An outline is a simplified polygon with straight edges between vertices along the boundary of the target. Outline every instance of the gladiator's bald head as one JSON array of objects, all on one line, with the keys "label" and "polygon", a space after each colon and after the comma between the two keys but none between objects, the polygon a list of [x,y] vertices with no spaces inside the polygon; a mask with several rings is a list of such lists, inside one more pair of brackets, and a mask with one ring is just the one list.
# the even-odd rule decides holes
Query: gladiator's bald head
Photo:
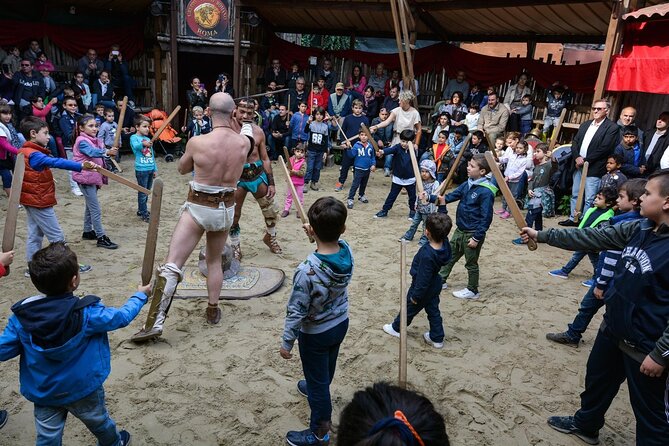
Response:
[{"label": "gladiator's bald head", "polygon": [[209,103],[209,107],[212,115],[222,115],[226,117],[230,117],[235,108],[235,104],[233,98],[227,93],[222,92],[218,92],[211,96]]}]

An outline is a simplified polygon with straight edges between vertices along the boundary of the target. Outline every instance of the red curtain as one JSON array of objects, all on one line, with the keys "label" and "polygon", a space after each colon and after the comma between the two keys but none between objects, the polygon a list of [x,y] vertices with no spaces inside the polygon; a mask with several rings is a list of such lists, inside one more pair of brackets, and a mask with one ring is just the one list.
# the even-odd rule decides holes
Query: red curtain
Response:
[{"label": "red curtain", "polygon": [[[580,93],[593,92],[599,69],[599,63],[575,65],[554,65],[527,58],[506,58],[487,56],[467,51],[446,43],[440,43],[416,50],[414,54],[414,71],[416,76],[429,72],[445,68],[449,77],[454,77],[457,71],[461,69],[465,71],[470,82],[480,83],[484,88],[489,85],[497,85],[515,77],[522,71],[527,71],[542,87],[547,88],[556,81],[568,86],[572,91]],[[379,54],[354,50],[328,51],[295,45],[273,35],[270,51],[270,57],[279,59],[284,67],[289,67],[293,60],[305,61],[311,56],[320,56],[324,54],[331,54],[337,57],[342,57],[372,65],[382,62],[388,67],[399,67],[399,54]]]},{"label": "red curtain", "polygon": [[92,48],[98,52],[100,58],[104,59],[108,55],[111,44],[119,44],[125,59],[130,59],[138,55],[143,49],[143,23],[136,23],[126,27],[104,28],[86,28],[56,25],[40,22],[28,22],[0,20],[0,46],[20,45],[23,50],[31,39],[40,39],[46,36],[59,48],[76,58],[80,58],[86,54],[87,49]]},{"label": "red curtain", "polygon": [[660,94],[669,94],[669,31],[669,18],[647,22],[631,23],[627,25],[624,38],[623,53],[613,58],[606,89],[610,91],[633,91]]}]

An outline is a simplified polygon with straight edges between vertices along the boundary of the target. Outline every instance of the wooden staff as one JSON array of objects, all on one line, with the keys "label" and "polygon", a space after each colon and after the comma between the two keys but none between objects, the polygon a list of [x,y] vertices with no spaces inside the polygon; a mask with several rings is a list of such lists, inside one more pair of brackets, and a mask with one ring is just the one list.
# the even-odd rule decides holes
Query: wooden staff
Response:
[{"label": "wooden staff", "polygon": [[162,124],[155,133],[151,139],[151,144],[152,144],[158,139],[160,135],[169,124],[172,119],[177,115],[181,108],[178,104],[169,116],[164,120]]},{"label": "wooden staff", "polygon": [[[124,96],[122,102],[121,108],[119,114],[119,119],[117,125],[117,130],[115,134],[113,144],[112,146],[120,150],[120,142],[121,134],[123,129],[123,125],[126,112],[128,99],[127,96]],[[112,156],[111,160],[114,165],[120,172],[124,172],[120,166]]]},{"label": "wooden staff", "polygon": [[[514,197],[505,180],[490,150],[485,152],[485,157],[503,195],[511,212],[518,229],[522,229],[527,225],[516,202]],[[537,245],[535,241],[530,239],[527,244],[529,250],[533,251],[537,249]]]},{"label": "wooden staff", "polygon": [[366,134],[376,153],[380,150],[368,127],[363,123],[361,123],[361,128]]},{"label": "wooden staff", "polygon": [[413,142],[409,141],[408,143],[409,147],[409,152],[413,170],[416,178],[416,183],[417,195],[420,195],[424,190],[422,179],[420,173],[420,169],[417,160],[416,156],[415,149]]},{"label": "wooden staff", "polygon": [[344,139],[344,141],[348,141],[346,135],[338,121],[338,118],[334,117],[330,117],[326,112],[326,119],[333,119],[335,122],[341,135]]},{"label": "wooden staff", "polygon": [[[2,246],[2,252],[12,251],[14,247],[20,198],[25,168],[24,154],[20,153],[16,156],[15,163],[15,167],[13,173],[12,185],[8,201],[8,205],[3,233]],[[10,269],[9,265],[5,267],[6,270],[5,275],[9,275]]]},{"label": "wooden staff", "polygon": [[121,176],[113,173],[102,167],[99,167],[95,170],[104,176],[127,186],[138,191],[146,194],[151,196],[151,191],[137,184],[132,182]]},{"label": "wooden staff", "polygon": [[286,162],[286,167],[292,170],[292,164],[290,160],[290,156],[287,147],[284,146],[283,149]]},{"label": "wooden staff", "polygon": [[408,243],[405,239],[400,242],[400,324],[399,367],[399,374],[398,383],[401,388],[406,388],[407,380],[407,290],[406,267],[406,248]]},{"label": "wooden staff", "polygon": [[471,134],[466,138],[460,151],[456,157],[443,183],[439,187],[435,195],[442,195],[446,192],[459,165],[465,151],[467,149],[471,139]]},{"label": "wooden staff", "polygon": [[[293,196],[293,201],[296,207],[297,212],[300,219],[303,225],[309,223],[305,213],[296,191],[295,187],[291,180],[290,173],[287,169],[285,159],[284,161],[283,156],[279,155],[279,160],[286,178],[287,183],[290,190]],[[309,235],[309,240],[312,244],[314,242],[313,238]]]},{"label": "wooden staff", "polygon": [[400,61],[400,65],[403,78],[407,72],[406,62],[403,49],[399,18],[398,17],[398,6],[395,2],[395,0],[390,0],[391,10],[394,28],[397,47],[398,47],[398,54]]},{"label": "wooden staff", "polygon": [[[267,90],[266,92],[252,95],[243,96],[236,98],[233,99],[236,103],[238,100],[252,98],[263,96],[267,94]],[[281,93],[289,90],[289,88],[285,88],[283,89],[275,90],[270,93],[274,94]]]},{"label": "wooden staff", "polygon": [[589,162],[585,161],[582,167],[581,177],[575,210],[574,211],[574,222],[578,223],[582,214],[582,210],[585,193],[585,189],[587,180],[587,175],[589,166]]},{"label": "wooden staff", "polygon": [[151,280],[154,271],[155,253],[156,249],[162,200],[163,186],[163,181],[159,178],[154,181],[152,191],[151,208],[150,213],[149,224],[147,232],[141,276],[143,285],[148,285]]}]

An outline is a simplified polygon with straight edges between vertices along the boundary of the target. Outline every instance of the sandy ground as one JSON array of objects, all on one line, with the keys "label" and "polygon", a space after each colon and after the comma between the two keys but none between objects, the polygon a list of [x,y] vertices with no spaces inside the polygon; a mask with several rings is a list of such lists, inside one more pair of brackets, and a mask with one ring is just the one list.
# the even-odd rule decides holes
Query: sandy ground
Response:
[{"label": "sandy ground", "polygon": [[[136,347],[127,340],[143,324],[146,308],[129,327],[110,333],[112,372],[105,385],[109,410],[119,427],[131,431],[134,445],[281,445],[286,431],[308,426],[309,407],[294,387],[302,372],[298,358],[285,362],[277,353],[293,269],[312,249],[293,214],[279,222],[278,235],[284,253],[276,257],[262,243],[262,217],[253,199],[248,199],[242,216],[242,243],[246,264],[279,267],[287,272],[286,284],[272,295],[257,300],[223,302],[223,319],[218,326],[208,326],[204,320],[205,299],[175,300],[163,336],[157,343]],[[555,414],[571,414],[577,408],[585,374],[585,363],[602,316],[597,315],[578,350],[545,341],[545,332],[565,329],[586,289],[579,284],[589,273],[585,260],[566,281],[550,277],[546,272],[567,262],[570,253],[543,245],[534,253],[511,244],[515,228],[512,222],[495,218],[483,248],[481,263],[481,299],[463,302],[444,290],[441,305],[446,331],[445,349],[437,351],[423,343],[422,334],[428,327],[426,318],[420,314],[409,329],[408,375],[411,387],[429,396],[444,417],[453,445],[578,445],[580,441],[549,429],[545,418]],[[369,204],[358,203],[350,212],[344,237],[352,246],[356,264],[350,291],[350,331],[342,346],[332,391],[335,427],[341,410],[355,390],[379,380],[397,380],[398,341],[380,330],[399,309],[399,238],[408,226],[406,196],[402,194],[386,220],[373,219],[389,189],[390,180],[376,171],[368,187]],[[67,238],[82,262],[93,264],[93,271],[84,275],[78,294],[99,294],[109,306],[121,305],[139,283],[146,227],[136,216],[136,193],[120,184],[110,184],[99,193],[104,210],[103,222],[111,239],[121,245],[115,252],[97,248],[94,242],[81,240],[84,199],[71,196],[64,171],[56,172],[59,205],[55,208]],[[32,405],[19,394],[17,359],[0,364],[0,407],[9,410],[10,420],[0,433],[0,445],[26,445],[34,443]],[[4,326],[13,303],[36,292],[29,279],[22,277],[25,260],[25,212],[20,212],[16,255],[12,275],[1,280],[0,325]],[[157,259],[163,259],[186,189],[187,178],[177,175],[174,163],[158,165],[166,185]],[[633,444],[634,422],[625,387],[613,404],[601,436],[604,445]],[[89,445],[95,442],[82,423],[70,417],[63,436],[65,445]],[[344,192],[333,192],[337,169],[324,169],[321,191],[306,194],[306,205],[329,193],[345,200]],[[467,283],[463,264],[457,265],[448,284],[457,290]],[[281,174],[277,173],[279,205],[283,206],[286,188]],[[131,160],[123,159],[124,176],[134,181]],[[3,222],[8,200],[0,199]],[[418,248],[415,242],[409,246],[409,260]],[[197,249],[190,262],[196,264]],[[455,205],[448,206],[454,216]]]}]

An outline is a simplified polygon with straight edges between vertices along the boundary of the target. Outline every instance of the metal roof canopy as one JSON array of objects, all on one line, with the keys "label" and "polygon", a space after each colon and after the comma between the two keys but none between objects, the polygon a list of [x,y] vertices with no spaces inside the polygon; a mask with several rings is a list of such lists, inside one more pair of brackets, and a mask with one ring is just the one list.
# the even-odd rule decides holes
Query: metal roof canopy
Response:
[{"label": "metal roof canopy", "polygon": [[[612,10],[612,2],[597,0],[448,0],[442,1],[406,0],[415,18],[415,30],[421,39],[431,39],[445,41],[523,41],[569,43],[604,43]],[[296,2],[288,0],[240,0],[240,6],[247,8],[252,8],[277,32],[386,37],[394,37],[393,24],[389,0],[307,0]],[[659,1],[648,1],[648,5]]]}]

